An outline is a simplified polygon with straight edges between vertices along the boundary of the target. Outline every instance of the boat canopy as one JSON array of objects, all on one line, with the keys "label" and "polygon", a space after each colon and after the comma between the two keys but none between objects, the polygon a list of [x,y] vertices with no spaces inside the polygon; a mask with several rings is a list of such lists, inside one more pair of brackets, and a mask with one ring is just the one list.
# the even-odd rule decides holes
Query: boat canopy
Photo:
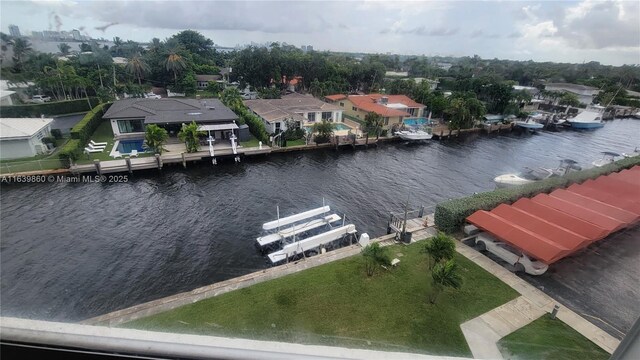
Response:
[{"label": "boat canopy", "polygon": [[285,226],[316,216],[326,213],[330,211],[330,206],[324,206],[319,208],[314,209],[301,213],[295,214],[290,216],[267,222],[263,224],[263,230],[268,231],[277,229],[280,227]]},{"label": "boat canopy", "polygon": [[620,154],[613,152],[607,151],[601,152],[603,155],[608,156],[612,156],[617,157],[621,156]]},{"label": "boat canopy", "polygon": [[640,222],[640,165],[633,168],[572,185],[565,189],[559,189],[547,194],[539,194],[532,198],[523,198],[510,205],[502,204],[490,211],[480,210],[468,217],[467,221],[504,242],[516,247],[529,256],[545,263],[550,264],[572,254],[620,229],[632,226]]}]

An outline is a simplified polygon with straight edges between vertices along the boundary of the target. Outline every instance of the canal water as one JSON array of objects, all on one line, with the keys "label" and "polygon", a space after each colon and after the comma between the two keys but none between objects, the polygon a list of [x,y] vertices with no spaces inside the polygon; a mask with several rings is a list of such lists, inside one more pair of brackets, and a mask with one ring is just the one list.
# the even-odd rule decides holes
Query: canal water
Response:
[{"label": "canal water", "polygon": [[324,200],[339,214],[345,213],[358,230],[376,236],[384,234],[388,211],[400,209],[408,197],[411,205],[433,207],[437,202],[493,189],[492,177],[528,166],[555,167],[560,159],[572,158],[586,168],[603,151],[631,152],[640,142],[640,120],[610,120],[603,129],[587,132],[565,131],[536,134],[476,135],[441,142],[435,141],[420,145],[401,143],[386,144],[366,150],[328,150],[267,155],[244,159],[241,164],[221,163],[215,167],[207,163],[135,174],[125,183],[94,183],[2,184],[1,190],[1,315],[68,321],[76,321],[234,277],[270,266],[254,245],[263,223],[275,218],[277,204],[282,216],[320,206]]}]

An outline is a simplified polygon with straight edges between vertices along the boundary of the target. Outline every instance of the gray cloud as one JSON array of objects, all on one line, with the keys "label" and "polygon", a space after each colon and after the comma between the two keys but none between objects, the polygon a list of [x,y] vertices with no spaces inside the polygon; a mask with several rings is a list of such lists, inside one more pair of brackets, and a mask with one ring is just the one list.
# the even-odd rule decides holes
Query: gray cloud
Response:
[{"label": "gray cloud", "polygon": [[506,36],[509,38],[518,38],[522,36],[521,32],[515,31]]},{"label": "gray cloud", "polygon": [[471,38],[476,38],[484,36],[484,34],[483,30],[474,30],[470,35]]},{"label": "gray cloud", "polygon": [[387,28],[383,29],[378,32],[381,34],[387,34],[392,33],[406,35],[429,36],[451,36],[455,35],[459,33],[459,27],[449,28],[442,27],[427,29],[424,25],[419,27],[404,29],[398,29],[394,30]]}]

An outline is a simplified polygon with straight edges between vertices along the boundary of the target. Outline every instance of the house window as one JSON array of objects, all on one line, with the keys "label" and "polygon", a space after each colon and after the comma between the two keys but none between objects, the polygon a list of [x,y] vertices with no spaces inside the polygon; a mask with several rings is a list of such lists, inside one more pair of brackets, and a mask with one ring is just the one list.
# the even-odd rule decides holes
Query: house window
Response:
[{"label": "house window", "polygon": [[321,116],[322,118],[322,120],[327,120],[331,121],[332,119],[332,112],[322,112]]},{"label": "house window", "polygon": [[389,117],[383,117],[384,125],[388,125],[389,123]]},{"label": "house window", "polygon": [[275,125],[275,133],[279,133],[281,128],[281,124],[280,122],[276,122]]},{"label": "house window", "polygon": [[342,102],[341,102],[338,104],[342,107],[344,107],[344,103]]},{"label": "house window", "polygon": [[309,112],[307,116],[307,119],[311,122],[315,122],[316,113],[314,112]]},{"label": "house window", "polygon": [[357,108],[354,106],[352,106],[352,110],[355,111],[357,111]]},{"label": "house window", "polygon": [[144,127],[143,120],[141,119],[136,119],[134,120],[117,120],[118,128],[120,133],[127,133],[144,132]]},{"label": "house window", "polygon": [[42,140],[44,137],[44,135],[42,131],[39,131],[36,135],[37,139]]}]

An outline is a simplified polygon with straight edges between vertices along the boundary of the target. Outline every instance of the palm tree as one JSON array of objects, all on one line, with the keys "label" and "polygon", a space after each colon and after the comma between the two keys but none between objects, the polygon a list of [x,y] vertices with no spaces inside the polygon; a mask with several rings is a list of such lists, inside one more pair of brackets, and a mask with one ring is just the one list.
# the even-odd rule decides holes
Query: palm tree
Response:
[{"label": "palm tree", "polygon": [[442,262],[435,265],[432,270],[432,292],[430,298],[430,303],[435,304],[440,293],[447,287],[458,289],[462,286],[462,278],[458,271],[460,271],[453,259],[443,262]]},{"label": "palm tree", "polygon": [[149,124],[151,125],[146,126],[145,133],[145,137],[144,148],[151,150],[155,153],[160,154],[164,151],[163,145],[168,140],[168,134],[166,130],[154,124]]},{"label": "palm tree", "polygon": [[173,72],[175,85],[177,85],[177,73],[185,69],[186,68],[186,64],[182,56],[178,54],[175,50],[171,50],[166,60],[166,69]]},{"label": "palm tree", "polygon": [[425,245],[422,252],[426,253],[433,262],[429,261],[429,267],[432,268],[434,264],[438,263],[442,260],[449,260],[453,258],[455,254],[455,244],[453,240],[443,232],[439,232],[436,236],[432,237]]},{"label": "palm tree", "polygon": [[141,78],[143,78],[146,73],[150,72],[150,67],[145,61],[139,53],[130,58],[126,66],[127,71],[132,75],[138,79],[139,86],[141,84]]},{"label": "palm tree", "polygon": [[122,39],[118,37],[114,37],[113,40],[114,45],[111,48],[112,52],[114,55],[115,56],[121,56],[123,43]]},{"label": "palm tree", "polygon": [[317,144],[322,143],[328,143],[333,135],[334,124],[326,120],[322,120],[321,122],[313,125],[312,129],[315,134],[315,141]]},{"label": "palm tree", "polygon": [[381,115],[373,112],[368,112],[364,119],[364,129],[363,129],[366,133],[366,143],[368,144],[369,133],[376,133],[376,140],[378,139],[383,125],[383,120]]},{"label": "palm tree", "polygon": [[182,141],[184,141],[188,152],[189,153],[197,152],[199,149],[199,137],[207,134],[203,131],[198,130],[198,125],[193,121],[189,124],[183,124],[181,129],[178,134],[178,138]]},{"label": "palm tree", "polygon": [[22,67],[22,62],[25,55],[32,51],[31,45],[28,40],[22,38],[18,38],[13,41],[13,49],[14,57],[13,55],[14,66],[17,72],[20,72]]},{"label": "palm tree", "polygon": [[230,87],[223,90],[221,96],[221,100],[225,106],[230,108],[235,111],[243,106],[242,98],[237,88]]},{"label": "palm tree", "polygon": [[379,243],[376,242],[366,246],[362,251],[362,254],[365,259],[365,266],[366,272],[368,276],[372,276],[375,272],[378,265],[385,265],[385,266],[390,264],[390,259],[388,254],[385,248],[380,247]]}]

